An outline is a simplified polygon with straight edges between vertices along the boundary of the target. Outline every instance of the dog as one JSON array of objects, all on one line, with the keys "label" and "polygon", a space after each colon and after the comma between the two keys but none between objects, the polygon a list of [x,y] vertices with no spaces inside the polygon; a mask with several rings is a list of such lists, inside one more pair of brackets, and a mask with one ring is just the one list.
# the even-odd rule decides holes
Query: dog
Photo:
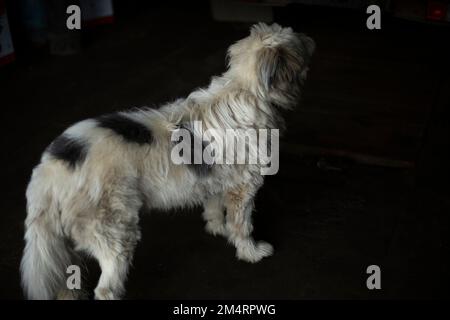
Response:
[{"label": "dog", "polygon": [[261,164],[174,164],[170,155],[174,145],[172,134],[184,127],[194,136],[199,134],[188,125],[194,121],[202,121],[205,130],[209,128],[256,128],[273,129],[283,127],[280,111],[293,108],[298,102],[315,44],[311,38],[275,24],[269,25],[261,23],[251,26],[250,35],[230,46],[228,50],[228,68],[220,77],[213,77],[209,86],[192,92],[187,98],[163,105],[158,109],[145,108],[109,114],[79,122],[67,129],[48,146],[34,170],[26,191],[27,215],[25,222],[25,247],[21,263],[22,286],[28,299],[80,299],[82,290],[69,290],[66,284],[66,271],[68,266],[80,263],[79,252],[86,253],[98,260],[102,273],[94,291],[96,299],[120,299],[125,293],[125,282],[135,247],[141,237],[139,226],[139,212],[141,207],[167,209],[203,205],[206,232],[223,236],[236,248],[236,258],[254,263],[273,254],[273,247],[265,241],[257,242],[251,237],[253,200],[264,179],[260,171]]}]

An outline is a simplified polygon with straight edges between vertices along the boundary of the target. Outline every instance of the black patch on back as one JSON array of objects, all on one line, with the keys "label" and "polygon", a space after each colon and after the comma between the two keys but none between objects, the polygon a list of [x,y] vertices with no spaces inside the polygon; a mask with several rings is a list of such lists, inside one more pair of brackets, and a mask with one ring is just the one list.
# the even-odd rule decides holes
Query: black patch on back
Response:
[{"label": "black patch on back", "polygon": [[106,128],[111,130],[117,134],[123,137],[126,141],[141,144],[148,144],[153,141],[153,137],[151,131],[144,125],[123,115],[116,113],[112,114],[106,115],[100,117],[96,119],[99,127]]},{"label": "black patch on back", "polygon": [[69,166],[70,168],[74,169],[77,164],[81,164],[84,160],[86,156],[88,148],[86,144],[79,140],[74,138],[71,138],[63,134],[56,138],[50,145],[47,149],[47,151],[50,155],[56,159],[65,161]]},{"label": "black patch on back", "polygon": [[[206,141],[202,141],[202,163],[200,164],[195,164],[194,161],[194,153],[195,149],[194,145],[194,134],[191,129],[187,126],[182,124],[180,127],[181,128],[188,130],[190,134],[191,144],[191,155],[190,164],[187,165],[190,169],[194,171],[197,175],[202,177],[208,175],[211,171],[213,166],[212,164],[208,164],[203,161],[203,153],[208,144]],[[180,143],[182,140],[181,138],[176,142]]]}]

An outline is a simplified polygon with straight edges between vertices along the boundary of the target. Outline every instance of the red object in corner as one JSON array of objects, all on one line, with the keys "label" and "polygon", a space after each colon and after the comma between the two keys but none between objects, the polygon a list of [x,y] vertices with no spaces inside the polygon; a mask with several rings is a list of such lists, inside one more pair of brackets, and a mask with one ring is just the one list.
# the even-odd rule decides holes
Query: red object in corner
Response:
[{"label": "red object in corner", "polygon": [[447,14],[448,6],[446,2],[442,1],[428,1],[427,10],[427,19],[440,21],[445,20]]}]

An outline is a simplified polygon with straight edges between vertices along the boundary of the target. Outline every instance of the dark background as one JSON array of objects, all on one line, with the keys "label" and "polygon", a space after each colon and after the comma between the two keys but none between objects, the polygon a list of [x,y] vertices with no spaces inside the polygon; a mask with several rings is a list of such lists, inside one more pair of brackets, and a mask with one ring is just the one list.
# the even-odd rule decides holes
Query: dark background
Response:
[{"label": "dark background", "polygon": [[[348,9],[290,4],[273,8],[274,21],[310,35],[317,43],[302,101],[296,110],[286,114],[288,129],[282,140],[280,173],[269,177],[257,197],[255,217],[255,238],[270,241],[275,246],[275,255],[257,264],[249,264],[236,260],[233,248],[222,239],[205,234],[199,208],[190,212],[142,213],[143,239],[138,247],[127,285],[127,298],[237,299],[242,298],[308,299],[329,298],[449,298],[449,156],[450,56],[448,24],[398,18],[391,10],[383,13],[381,30],[367,30],[365,8]],[[62,56],[49,54],[49,45],[32,45],[20,20],[20,10],[13,0],[7,6],[16,53],[16,62],[0,68],[0,103],[2,115],[2,164],[3,196],[0,225],[0,298],[21,299],[19,266],[23,245],[23,223],[25,216],[25,190],[31,171],[48,143],[72,123],[104,113],[140,106],[155,106],[188,94],[197,87],[207,85],[211,76],[224,72],[226,50],[229,45],[247,35],[251,22],[219,22],[213,19],[209,2],[176,3],[151,5],[143,1],[115,1],[114,23],[85,29],[81,33],[81,48],[77,54]],[[371,291],[366,288],[366,267],[372,264],[380,265],[382,274],[382,289]],[[100,270],[90,261],[89,284],[94,287]]]}]

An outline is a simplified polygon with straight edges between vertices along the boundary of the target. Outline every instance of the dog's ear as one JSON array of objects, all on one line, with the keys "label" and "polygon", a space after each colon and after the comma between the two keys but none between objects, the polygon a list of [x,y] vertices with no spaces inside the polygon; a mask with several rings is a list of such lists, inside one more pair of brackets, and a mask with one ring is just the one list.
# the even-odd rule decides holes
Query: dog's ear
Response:
[{"label": "dog's ear", "polygon": [[257,61],[257,70],[261,83],[267,91],[280,89],[284,89],[297,79],[297,77],[301,72],[303,61],[300,61],[299,57],[293,52],[291,52],[289,48],[281,47],[269,47],[261,49]]},{"label": "dog's ear", "polygon": [[301,42],[301,44],[303,48],[303,50],[308,58],[307,64],[308,62],[309,64],[309,60],[314,52],[316,48],[316,45],[313,39],[306,35],[302,33],[301,33],[298,35]]}]

